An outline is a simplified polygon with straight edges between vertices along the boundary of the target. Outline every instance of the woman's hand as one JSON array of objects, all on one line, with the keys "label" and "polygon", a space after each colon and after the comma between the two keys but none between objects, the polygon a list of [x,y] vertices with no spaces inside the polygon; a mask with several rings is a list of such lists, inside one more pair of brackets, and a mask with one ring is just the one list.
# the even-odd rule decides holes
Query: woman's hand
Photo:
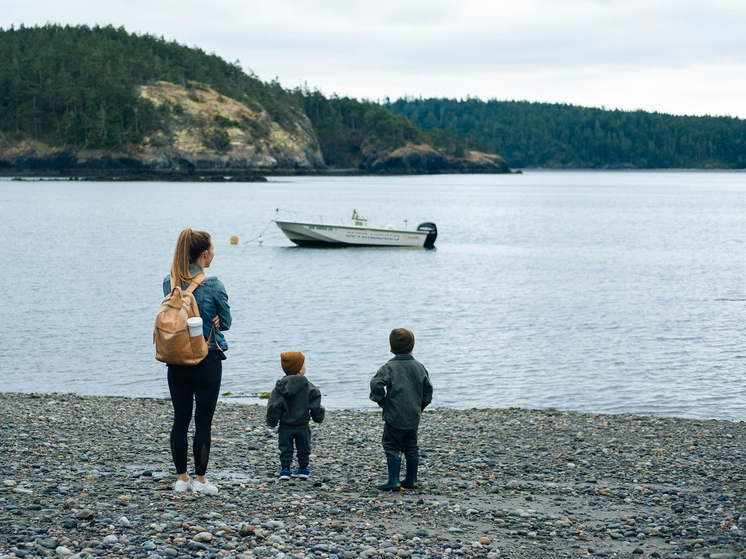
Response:
[{"label": "woman's hand", "polygon": [[214,327],[219,329],[220,327],[220,321],[218,315],[216,315],[212,320]]}]

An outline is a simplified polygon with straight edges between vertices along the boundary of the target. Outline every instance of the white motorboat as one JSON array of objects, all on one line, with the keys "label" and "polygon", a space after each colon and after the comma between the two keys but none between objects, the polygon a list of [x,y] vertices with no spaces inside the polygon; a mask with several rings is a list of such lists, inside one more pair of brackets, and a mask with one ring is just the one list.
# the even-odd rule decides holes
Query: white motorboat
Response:
[{"label": "white motorboat", "polygon": [[433,248],[437,236],[437,229],[434,223],[426,222],[419,225],[415,231],[395,229],[383,223],[377,227],[369,226],[366,218],[354,211],[349,225],[307,221],[274,219],[277,225],[292,242],[300,246],[373,246]]}]

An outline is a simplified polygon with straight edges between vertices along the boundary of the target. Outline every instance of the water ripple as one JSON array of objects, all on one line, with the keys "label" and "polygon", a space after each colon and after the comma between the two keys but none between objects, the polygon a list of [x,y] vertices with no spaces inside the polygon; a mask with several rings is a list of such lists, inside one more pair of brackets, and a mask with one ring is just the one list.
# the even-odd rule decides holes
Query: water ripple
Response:
[{"label": "water ripple", "polygon": [[[217,184],[208,186],[190,184],[0,183],[2,219],[0,225],[9,282],[0,325],[2,390],[167,397],[164,366],[153,361],[152,325],[178,232],[186,225],[213,233],[217,255],[210,271],[227,285],[234,316],[222,386],[242,403],[261,403],[251,395],[270,390],[280,374],[279,352],[296,348],[306,353],[309,378],[321,388],[327,408],[376,408],[368,399],[368,380],[389,357],[387,337],[391,327],[406,326],[417,334],[416,356],[428,367],[436,388],[434,406],[554,408],[613,413],[639,413],[742,420],[746,381],[743,365],[745,356],[743,217],[746,213],[746,175],[739,173],[592,173],[588,172],[494,176],[290,178],[263,184]],[[278,205],[341,216],[356,208],[389,223],[436,221],[440,235],[435,250],[343,249],[306,250],[292,246],[275,227],[268,229],[264,244],[228,245],[230,235],[252,238],[264,227]]]}]

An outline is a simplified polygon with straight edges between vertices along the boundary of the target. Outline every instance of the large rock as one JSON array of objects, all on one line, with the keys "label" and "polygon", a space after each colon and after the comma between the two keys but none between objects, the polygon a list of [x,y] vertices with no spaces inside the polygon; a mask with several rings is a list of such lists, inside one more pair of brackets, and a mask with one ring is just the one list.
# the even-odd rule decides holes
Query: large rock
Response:
[{"label": "large rock", "polygon": [[452,172],[468,173],[509,173],[510,169],[505,161],[501,156],[493,154],[488,154],[476,151],[470,151],[462,158],[456,158],[450,159],[451,169]]},{"label": "large rock", "polygon": [[410,143],[391,152],[381,149],[379,145],[370,146],[362,151],[366,157],[362,168],[367,172],[377,174],[418,174],[439,173],[448,170],[449,166],[448,159],[445,154],[425,144],[419,145]]},{"label": "large rock", "polygon": [[408,143],[407,145],[388,152],[378,144],[370,145],[363,148],[364,161],[361,167],[364,171],[375,174],[427,174],[450,173],[509,173],[510,171],[504,159],[498,155],[490,154],[474,151],[467,152],[463,158],[448,157],[442,150],[437,150],[429,145]]}]

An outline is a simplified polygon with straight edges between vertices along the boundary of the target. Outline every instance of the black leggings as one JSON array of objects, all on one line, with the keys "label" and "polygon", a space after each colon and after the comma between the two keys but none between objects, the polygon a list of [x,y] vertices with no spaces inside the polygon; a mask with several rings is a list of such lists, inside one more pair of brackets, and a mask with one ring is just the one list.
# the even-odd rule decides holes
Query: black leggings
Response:
[{"label": "black leggings", "polygon": [[177,474],[187,473],[187,463],[188,447],[187,434],[192,417],[193,402],[196,401],[195,422],[195,430],[193,442],[193,451],[195,466],[195,476],[205,476],[209,457],[211,438],[211,424],[219,395],[222,373],[222,360],[216,359],[208,363],[192,366],[168,365],[168,384],[174,411],[174,422],[170,438],[171,450]]}]

